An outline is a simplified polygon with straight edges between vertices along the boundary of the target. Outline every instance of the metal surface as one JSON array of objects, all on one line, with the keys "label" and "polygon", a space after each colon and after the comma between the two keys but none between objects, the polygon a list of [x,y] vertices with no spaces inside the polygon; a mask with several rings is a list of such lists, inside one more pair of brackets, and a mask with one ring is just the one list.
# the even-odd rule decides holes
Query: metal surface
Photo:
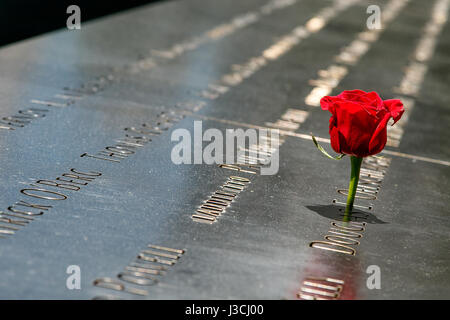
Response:
[{"label": "metal surface", "polygon": [[[366,2],[300,1],[189,1],[160,3],[83,24],[82,31],[62,30],[0,49],[0,109],[3,125],[15,130],[0,129],[0,204],[4,219],[13,218],[10,208],[44,214],[17,218],[16,224],[6,223],[0,244],[0,297],[8,299],[87,299],[112,296],[133,299],[197,298],[202,299],[296,299],[311,277],[324,277],[344,281],[339,297],[352,299],[413,298],[449,298],[449,179],[450,175],[449,120],[449,23],[436,36],[434,55],[425,62],[428,69],[417,97],[399,94],[414,103],[398,147],[386,147],[390,151],[407,154],[413,158],[385,154],[390,160],[375,200],[358,202],[368,207],[366,222],[354,256],[309,246],[314,241],[322,241],[340,217],[337,203],[346,199],[336,191],[348,187],[349,160],[332,161],[322,156],[309,139],[301,139],[310,132],[328,139],[328,113],[304,103],[321,71],[337,63],[334,58],[366,28]],[[172,148],[171,133],[178,128],[193,130],[194,120],[203,120],[203,128],[272,127],[290,108],[306,111],[297,128],[284,136],[280,151],[280,171],[274,176],[237,172],[214,165],[174,165],[170,160]],[[405,0],[402,8],[388,7],[393,1],[377,1],[377,5],[396,13],[354,65],[347,65],[347,72],[332,92],[355,88],[378,91],[385,99],[394,97],[423,35],[438,1]],[[213,224],[198,223],[190,217],[232,175],[251,180]],[[91,157],[123,141],[131,127],[150,128],[161,132],[146,135],[148,139],[125,155],[104,160]],[[81,266],[81,290],[69,290],[66,285],[68,265]],[[369,265],[381,267],[382,289],[369,290],[366,285]],[[55,188],[37,181],[58,178],[78,181],[79,188]],[[229,73],[241,76],[241,81],[226,86],[227,92],[217,91]],[[58,193],[40,193],[45,199],[28,196],[40,188]],[[33,208],[17,205],[20,200],[42,206]],[[441,162],[417,161],[414,156],[427,157]],[[297,42],[279,42],[291,34]],[[333,12],[320,24],[316,23],[326,12]],[[28,118],[7,118],[26,114]],[[148,272],[151,263],[156,271]],[[160,249],[154,245],[178,250]]]}]

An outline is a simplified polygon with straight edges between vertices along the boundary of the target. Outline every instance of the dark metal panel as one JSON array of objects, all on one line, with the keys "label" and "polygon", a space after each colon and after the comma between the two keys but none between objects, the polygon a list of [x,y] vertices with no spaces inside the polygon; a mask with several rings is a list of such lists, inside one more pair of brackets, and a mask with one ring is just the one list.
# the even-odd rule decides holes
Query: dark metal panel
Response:
[{"label": "dark metal panel", "polygon": [[[90,23],[79,33],[60,32],[0,49],[0,101],[2,117],[12,116],[25,108],[33,107],[47,110],[22,127],[0,131],[1,167],[0,210],[7,212],[9,207],[22,200],[45,206],[44,213],[18,226],[18,231],[0,240],[0,298],[91,298],[110,294],[125,298],[143,298],[138,294],[95,287],[92,281],[104,277],[117,278],[136,258],[149,244],[185,250],[165,254],[178,255],[177,263],[165,265],[165,273],[151,276],[160,280],[154,285],[125,285],[147,291],[145,298],[222,298],[295,299],[305,277],[319,275],[345,280],[343,298],[440,298],[448,296],[448,165],[387,155],[391,160],[371,211],[367,209],[366,225],[354,256],[309,247],[312,241],[323,240],[332,223],[340,219],[339,208],[331,200],[345,198],[336,191],[347,186],[349,170],[348,160],[337,162],[324,158],[305,135],[312,131],[320,137],[327,138],[328,114],[318,108],[304,106],[304,100],[318,71],[334,63],[334,56],[363,29],[365,5],[356,5],[333,17],[323,29],[310,35],[279,58],[267,59],[265,66],[255,68],[253,75],[214,99],[202,96],[202,92],[239,66],[262,54],[297,26],[302,26],[322,8],[331,6],[333,1],[297,1],[262,16],[242,28],[229,23],[230,33],[195,44],[191,39],[246,12],[261,12],[264,1],[252,1],[240,6],[205,1],[173,2],[132,11]],[[170,159],[172,148],[171,134],[176,129],[187,128],[193,136],[194,121],[203,120],[203,128],[244,128],[267,125],[282,118],[288,108],[308,110],[308,115],[296,130],[288,131],[280,148],[280,166],[277,175],[265,176],[232,171],[213,165],[175,165]],[[432,2],[411,1],[343,80],[335,91],[348,88],[377,89],[387,98],[392,95],[431,11]],[[214,224],[197,223],[191,217],[199,206],[232,175],[249,178],[250,182]],[[425,117],[428,124],[442,117],[419,99],[411,115],[412,122],[405,129],[405,144],[390,150],[448,160],[435,146],[422,153],[408,139],[419,136],[425,146],[438,135],[446,135],[449,128],[440,125],[427,132],[412,125]],[[87,153],[93,155],[124,137],[130,127],[143,125],[166,128],[122,159],[114,157],[108,161],[80,155]],[[83,171],[80,190],[67,190],[38,185],[68,196],[64,201],[36,199],[19,192],[39,180],[70,176]],[[173,58],[157,58],[150,53],[151,49],[168,50],[187,38],[194,47]],[[368,265],[379,265],[382,271],[382,290],[369,290],[366,285]],[[80,265],[82,274],[82,290],[67,290],[68,265]],[[448,30],[447,26],[439,39],[436,55],[444,60]],[[431,70],[425,81],[424,88],[443,80],[439,72]],[[380,82],[372,74],[374,67],[388,79]],[[440,90],[436,101],[446,101],[449,93]],[[383,63],[380,53],[388,52],[392,59]],[[155,66],[136,64],[150,57]],[[392,41],[398,37],[402,39],[393,48]]]}]

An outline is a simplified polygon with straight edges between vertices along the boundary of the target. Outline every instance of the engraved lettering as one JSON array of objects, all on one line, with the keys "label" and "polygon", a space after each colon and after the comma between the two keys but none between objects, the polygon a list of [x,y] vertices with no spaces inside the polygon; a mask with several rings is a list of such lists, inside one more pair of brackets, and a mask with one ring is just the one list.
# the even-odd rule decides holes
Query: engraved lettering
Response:
[{"label": "engraved lettering", "polygon": [[50,180],[39,180],[35,183],[51,186],[55,186],[54,187],[66,189],[76,191],[80,190],[80,188],[81,187],[70,184],[62,183],[58,183],[54,181]]},{"label": "engraved lettering", "polygon": [[[49,200],[66,200],[67,196],[61,193],[44,189],[36,188],[26,188],[19,191],[21,192],[21,193],[26,195],[32,197]],[[44,193],[54,195],[56,196],[52,196],[46,195],[48,196],[43,195],[39,195],[39,193]]]},{"label": "engraved lettering", "polygon": [[109,161],[114,162],[120,162],[119,160],[104,158],[105,157],[100,157],[93,155],[91,155],[87,153],[83,153],[80,157],[85,157],[85,156],[101,160]]},{"label": "engraved lettering", "polygon": [[326,250],[342,253],[350,255],[354,255],[356,254],[356,250],[348,246],[336,243],[329,241],[314,241],[310,243],[310,247]]}]

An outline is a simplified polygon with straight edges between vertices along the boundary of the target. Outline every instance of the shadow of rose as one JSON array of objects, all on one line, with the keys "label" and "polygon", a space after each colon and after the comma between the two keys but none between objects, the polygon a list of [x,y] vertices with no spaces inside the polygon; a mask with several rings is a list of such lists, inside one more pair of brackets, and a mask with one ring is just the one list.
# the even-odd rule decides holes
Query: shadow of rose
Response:
[{"label": "shadow of rose", "polygon": [[[342,221],[344,216],[344,207],[333,205],[310,205],[305,207],[312,211],[313,211],[322,216],[326,218],[338,221]],[[383,221],[375,216],[374,214],[363,211],[358,210],[354,210],[352,214],[352,221],[361,222],[365,222],[371,224],[385,224],[388,222]]]}]

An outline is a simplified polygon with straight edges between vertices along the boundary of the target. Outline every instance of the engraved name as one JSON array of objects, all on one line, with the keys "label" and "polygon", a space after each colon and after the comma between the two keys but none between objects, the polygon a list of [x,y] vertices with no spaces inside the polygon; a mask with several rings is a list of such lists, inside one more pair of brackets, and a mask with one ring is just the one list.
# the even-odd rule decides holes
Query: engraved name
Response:
[{"label": "engraved name", "polygon": [[[150,293],[146,287],[155,285],[159,282],[161,277],[165,275],[178,261],[185,252],[183,249],[176,249],[150,244],[143,250],[141,250],[134,260],[127,265],[121,272],[117,274],[115,278],[106,277],[98,278],[93,281],[94,286],[103,288],[109,290],[126,293],[139,296],[146,296]],[[109,295],[97,296],[92,298],[97,300],[104,299],[121,299],[117,296]]]},{"label": "engraved name", "polygon": [[230,176],[225,183],[208,198],[196,211],[196,213],[191,216],[194,221],[199,222],[208,223],[210,224],[216,222],[218,217],[225,212],[226,208],[234,201],[239,193],[243,191],[250,182],[248,178],[237,176]]}]

